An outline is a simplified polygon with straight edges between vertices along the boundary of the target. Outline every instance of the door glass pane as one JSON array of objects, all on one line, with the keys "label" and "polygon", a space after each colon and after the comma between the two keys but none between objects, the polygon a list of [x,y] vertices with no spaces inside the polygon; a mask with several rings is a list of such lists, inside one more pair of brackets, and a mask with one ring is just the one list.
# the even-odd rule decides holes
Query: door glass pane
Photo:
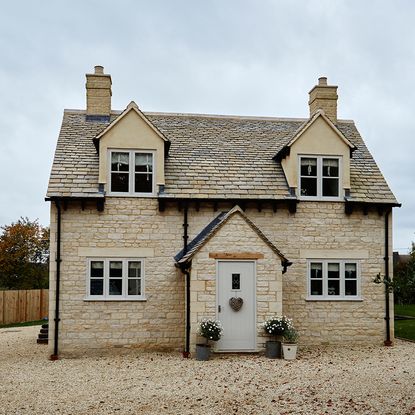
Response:
[{"label": "door glass pane", "polygon": [[103,279],[91,279],[90,282],[90,295],[103,295]]},{"label": "door glass pane", "polygon": [[240,274],[232,274],[232,290],[240,290]]},{"label": "door glass pane", "polygon": [[345,283],[345,295],[357,296],[357,282],[358,281],[350,279],[352,280],[346,280]]},{"label": "door glass pane", "polygon": [[103,278],[104,274],[103,272],[104,270],[104,265],[103,261],[91,261],[90,266],[91,266],[90,275],[91,278]]},{"label": "door glass pane", "polygon": [[141,295],[141,280],[137,279],[129,279],[128,282],[128,295]]},{"label": "door glass pane", "polygon": [[323,295],[323,284],[322,280],[311,280],[311,295]]},{"label": "door glass pane", "polygon": [[109,295],[122,295],[122,279],[110,279],[109,282]]},{"label": "door glass pane", "polygon": [[109,277],[112,278],[122,278],[122,261],[110,261],[109,273]]},{"label": "door glass pane", "polygon": [[323,178],[323,196],[330,197],[338,197],[339,195],[339,179],[337,178]]}]

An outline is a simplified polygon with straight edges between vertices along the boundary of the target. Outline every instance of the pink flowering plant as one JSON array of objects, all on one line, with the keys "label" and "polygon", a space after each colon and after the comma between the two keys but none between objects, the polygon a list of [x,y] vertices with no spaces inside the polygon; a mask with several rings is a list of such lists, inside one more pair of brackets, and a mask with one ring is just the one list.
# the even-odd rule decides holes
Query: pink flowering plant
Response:
[{"label": "pink flowering plant", "polygon": [[199,327],[198,334],[206,339],[206,344],[208,344],[210,340],[214,341],[218,341],[221,337],[223,330],[222,326],[219,320],[209,319],[205,318],[199,323]]},{"label": "pink flowering plant", "polygon": [[264,322],[263,325],[264,330],[268,335],[272,336],[276,336],[280,335],[283,336],[289,331],[294,329],[293,324],[291,319],[285,316],[273,316]]}]

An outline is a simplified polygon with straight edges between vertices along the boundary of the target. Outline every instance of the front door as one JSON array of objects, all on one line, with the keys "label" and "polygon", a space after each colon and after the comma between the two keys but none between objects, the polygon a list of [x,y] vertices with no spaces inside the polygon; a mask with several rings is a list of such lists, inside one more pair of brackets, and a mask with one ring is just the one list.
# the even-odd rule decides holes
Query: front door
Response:
[{"label": "front door", "polygon": [[[255,304],[256,295],[255,272],[255,263],[252,261],[218,261],[217,290],[217,315],[222,324],[224,331],[222,337],[217,343],[217,350],[222,351],[252,351],[256,349]],[[242,301],[242,306],[238,309],[241,304]]]}]

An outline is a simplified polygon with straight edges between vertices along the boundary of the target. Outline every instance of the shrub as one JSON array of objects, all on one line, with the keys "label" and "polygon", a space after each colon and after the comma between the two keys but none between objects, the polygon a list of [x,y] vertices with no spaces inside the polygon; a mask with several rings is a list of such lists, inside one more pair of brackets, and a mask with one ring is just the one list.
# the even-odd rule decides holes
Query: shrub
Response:
[{"label": "shrub", "polygon": [[273,316],[264,322],[263,325],[264,330],[268,335],[273,336],[284,335],[287,330],[293,329],[293,325],[292,320],[285,316]]},{"label": "shrub", "polygon": [[207,343],[211,340],[213,341],[217,341],[220,339],[223,332],[223,329],[221,324],[219,320],[208,319],[204,318],[199,324],[199,329],[198,331],[199,335],[205,338]]}]

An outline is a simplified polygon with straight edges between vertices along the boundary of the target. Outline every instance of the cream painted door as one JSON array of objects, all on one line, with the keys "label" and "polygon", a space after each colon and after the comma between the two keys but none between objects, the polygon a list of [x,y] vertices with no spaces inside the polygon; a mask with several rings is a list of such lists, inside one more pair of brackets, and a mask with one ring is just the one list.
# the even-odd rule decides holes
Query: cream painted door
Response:
[{"label": "cream painted door", "polygon": [[[217,316],[223,326],[224,332],[221,339],[217,343],[217,350],[222,351],[252,351],[256,349],[256,327],[255,323],[256,297],[255,270],[255,262],[251,261],[218,261],[217,290]],[[240,298],[243,300],[242,307],[237,311],[230,306],[230,298]]]}]

